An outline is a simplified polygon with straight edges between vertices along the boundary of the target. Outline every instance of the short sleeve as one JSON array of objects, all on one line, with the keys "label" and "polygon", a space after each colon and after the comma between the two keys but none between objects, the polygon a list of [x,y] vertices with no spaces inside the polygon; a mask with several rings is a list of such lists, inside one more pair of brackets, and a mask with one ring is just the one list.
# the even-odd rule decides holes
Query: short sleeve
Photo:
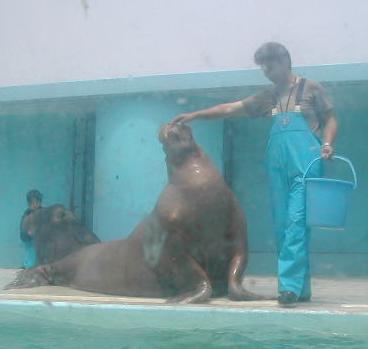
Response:
[{"label": "short sleeve", "polygon": [[271,90],[267,89],[260,92],[252,96],[246,98],[242,100],[243,105],[244,109],[246,115],[250,117],[263,117],[271,115],[273,106],[273,95]]},{"label": "short sleeve", "polygon": [[321,84],[315,82],[313,90],[314,105],[316,114],[321,118],[324,119],[327,113],[334,109],[332,101],[325,89]]}]

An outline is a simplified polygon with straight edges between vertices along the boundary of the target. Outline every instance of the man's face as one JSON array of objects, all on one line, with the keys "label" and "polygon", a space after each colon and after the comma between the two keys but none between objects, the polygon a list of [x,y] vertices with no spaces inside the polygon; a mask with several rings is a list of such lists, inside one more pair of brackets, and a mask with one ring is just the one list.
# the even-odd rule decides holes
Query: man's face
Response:
[{"label": "man's face", "polygon": [[29,204],[29,208],[33,210],[41,207],[41,201],[40,201],[36,199],[32,199],[30,203]]},{"label": "man's face", "polygon": [[285,60],[270,60],[265,62],[261,66],[261,68],[266,78],[267,78],[272,82],[275,84],[283,83],[283,82],[287,81],[290,71],[289,63]]}]

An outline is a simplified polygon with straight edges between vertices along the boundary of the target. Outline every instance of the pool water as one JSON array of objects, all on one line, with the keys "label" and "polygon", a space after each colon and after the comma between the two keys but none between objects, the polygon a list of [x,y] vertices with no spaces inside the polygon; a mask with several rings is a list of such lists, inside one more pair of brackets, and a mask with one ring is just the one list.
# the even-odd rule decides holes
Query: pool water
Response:
[{"label": "pool water", "polygon": [[368,348],[368,314],[342,314],[322,312],[287,312],[200,307],[97,305],[83,305],[64,303],[53,303],[8,301],[0,305],[0,348],[29,349],[58,348],[62,349],[87,348],[107,348],[111,349],[136,348],[242,348],[257,349],[270,348],[274,349],[309,348],[357,348],[362,349]]}]

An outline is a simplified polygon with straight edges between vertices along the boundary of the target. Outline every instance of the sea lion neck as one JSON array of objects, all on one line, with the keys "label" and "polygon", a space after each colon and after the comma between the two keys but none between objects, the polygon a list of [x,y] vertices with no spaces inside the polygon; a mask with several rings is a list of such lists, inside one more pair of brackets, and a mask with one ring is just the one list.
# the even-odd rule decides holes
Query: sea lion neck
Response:
[{"label": "sea lion neck", "polygon": [[195,145],[195,147],[190,150],[187,151],[179,154],[167,154],[166,158],[166,162],[169,179],[171,178],[174,169],[178,169],[184,166],[195,159],[197,159],[203,156],[203,153],[197,145]]}]

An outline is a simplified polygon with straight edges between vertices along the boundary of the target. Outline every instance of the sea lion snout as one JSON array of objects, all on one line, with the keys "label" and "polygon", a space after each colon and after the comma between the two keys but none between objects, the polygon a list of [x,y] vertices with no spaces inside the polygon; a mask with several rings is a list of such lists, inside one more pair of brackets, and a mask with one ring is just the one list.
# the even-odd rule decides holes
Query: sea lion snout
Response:
[{"label": "sea lion snout", "polygon": [[188,126],[184,124],[180,123],[167,123],[160,128],[159,135],[159,139],[161,143],[168,146],[169,145],[173,143],[177,143],[183,141],[188,141],[188,140],[192,141],[192,135],[191,128]]}]

